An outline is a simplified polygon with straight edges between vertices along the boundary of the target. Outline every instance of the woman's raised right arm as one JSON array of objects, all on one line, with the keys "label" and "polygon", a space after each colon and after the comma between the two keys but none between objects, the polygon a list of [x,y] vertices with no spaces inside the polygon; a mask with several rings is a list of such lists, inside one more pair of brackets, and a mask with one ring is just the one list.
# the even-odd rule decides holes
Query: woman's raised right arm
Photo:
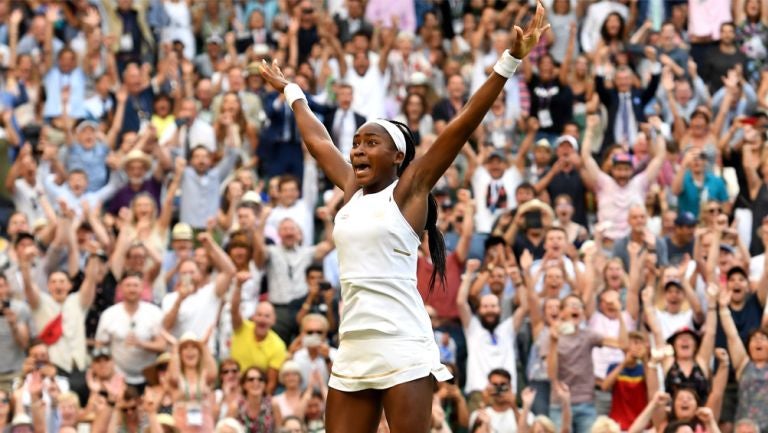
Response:
[{"label": "woman's raised right arm", "polygon": [[[333,142],[326,129],[309,108],[306,100],[295,100],[292,105],[297,126],[310,154],[315,158],[323,171],[335,185],[343,190],[349,185],[353,177],[352,167],[344,158]],[[284,77],[276,63],[269,65],[264,61],[260,69],[262,77],[281,94],[289,83]]]}]

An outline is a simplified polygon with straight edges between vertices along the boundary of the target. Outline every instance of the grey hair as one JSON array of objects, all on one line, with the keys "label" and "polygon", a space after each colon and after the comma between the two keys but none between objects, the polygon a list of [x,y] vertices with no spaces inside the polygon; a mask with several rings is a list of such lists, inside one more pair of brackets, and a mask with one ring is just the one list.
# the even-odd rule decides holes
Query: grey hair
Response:
[{"label": "grey hair", "polygon": [[758,424],[753,420],[748,418],[742,418],[735,422],[734,427],[734,432],[739,426],[743,425],[750,426],[754,429],[755,433],[760,433],[760,428]]}]

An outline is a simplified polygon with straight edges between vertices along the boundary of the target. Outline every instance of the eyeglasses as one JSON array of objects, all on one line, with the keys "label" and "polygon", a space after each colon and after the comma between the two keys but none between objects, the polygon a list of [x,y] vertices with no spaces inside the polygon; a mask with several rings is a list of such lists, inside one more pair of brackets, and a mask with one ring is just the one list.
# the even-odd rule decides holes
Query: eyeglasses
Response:
[{"label": "eyeglasses", "polygon": [[221,374],[228,374],[235,373],[235,374],[239,372],[238,369],[234,368],[230,369],[223,369],[221,370]]},{"label": "eyeglasses", "polygon": [[248,382],[252,382],[257,381],[262,382],[266,382],[266,380],[264,377],[258,376],[250,376],[246,378],[247,383]]},{"label": "eyeglasses", "polygon": [[305,330],[305,334],[310,335],[323,335],[324,332],[321,330]]}]

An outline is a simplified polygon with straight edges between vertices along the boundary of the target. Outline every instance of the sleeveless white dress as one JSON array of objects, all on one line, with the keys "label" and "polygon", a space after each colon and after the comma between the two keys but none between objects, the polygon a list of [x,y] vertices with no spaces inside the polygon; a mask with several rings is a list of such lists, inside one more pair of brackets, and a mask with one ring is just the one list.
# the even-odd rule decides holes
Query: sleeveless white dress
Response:
[{"label": "sleeveless white dress", "polygon": [[384,389],[433,374],[438,381],[445,381],[452,377],[446,367],[440,364],[438,347],[434,339],[429,318],[416,286],[416,269],[420,239],[405,219],[393,197],[396,181],[378,193],[364,195],[362,189],[356,192],[351,199],[336,215],[333,235],[338,251],[342,297],[344,302],[340,326],[340,346],[332,368],[329,386],[340,391],[353,392],[365,389]]}]

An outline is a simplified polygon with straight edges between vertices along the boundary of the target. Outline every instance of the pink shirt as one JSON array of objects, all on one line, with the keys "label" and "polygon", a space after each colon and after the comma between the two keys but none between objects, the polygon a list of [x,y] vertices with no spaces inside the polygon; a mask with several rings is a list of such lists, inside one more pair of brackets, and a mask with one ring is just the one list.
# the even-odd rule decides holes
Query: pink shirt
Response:
[{"label": "pink shirt", "polygon": [[648,179],[645,171],[636,175],[623,187],[619,186],[612,177],[602,172],[598,175],[596,191],[598,208],[598,223],[609,222],[611,226],[605,230],[605,237],[613,240],[617,240],[629,234],[628,211],[633,204],[644,204],[648,186]]},{"label": "pink shirt", "polygon": [[719,40],[720,36],[720,27],[722,23],[728,22],[732,21],[731,8],[731,0],[689,0],[688,5],[688,31],[690,36],[696,36],[703,37],[710,36],[714,40]]},{"label": "pink shirt", "polygon": [[369,0],[364,17],[371,23],[382,22],[384,27],[391,27],[391,17],[396,15],[399,19],[399,25],[397,30],[404,30],[416,33],[416,16],[414,2],[411,0]]},{"label": "pink shirt", "polygon": [[[609,365],[623,361],[624,357],[624,353],[621,349],[603,346],[593,348],[592,353],[594,373],[595,377],[603,379],[607,376],[607,369]],[[588,321],[588,328],[598,334],[605,338],[619,338],[619,319],[610,319],[599,311],[595,311]],[[627,330],[635,329],[635,322],[631,317],[628,312],[624,311],[621,314]]]}]

